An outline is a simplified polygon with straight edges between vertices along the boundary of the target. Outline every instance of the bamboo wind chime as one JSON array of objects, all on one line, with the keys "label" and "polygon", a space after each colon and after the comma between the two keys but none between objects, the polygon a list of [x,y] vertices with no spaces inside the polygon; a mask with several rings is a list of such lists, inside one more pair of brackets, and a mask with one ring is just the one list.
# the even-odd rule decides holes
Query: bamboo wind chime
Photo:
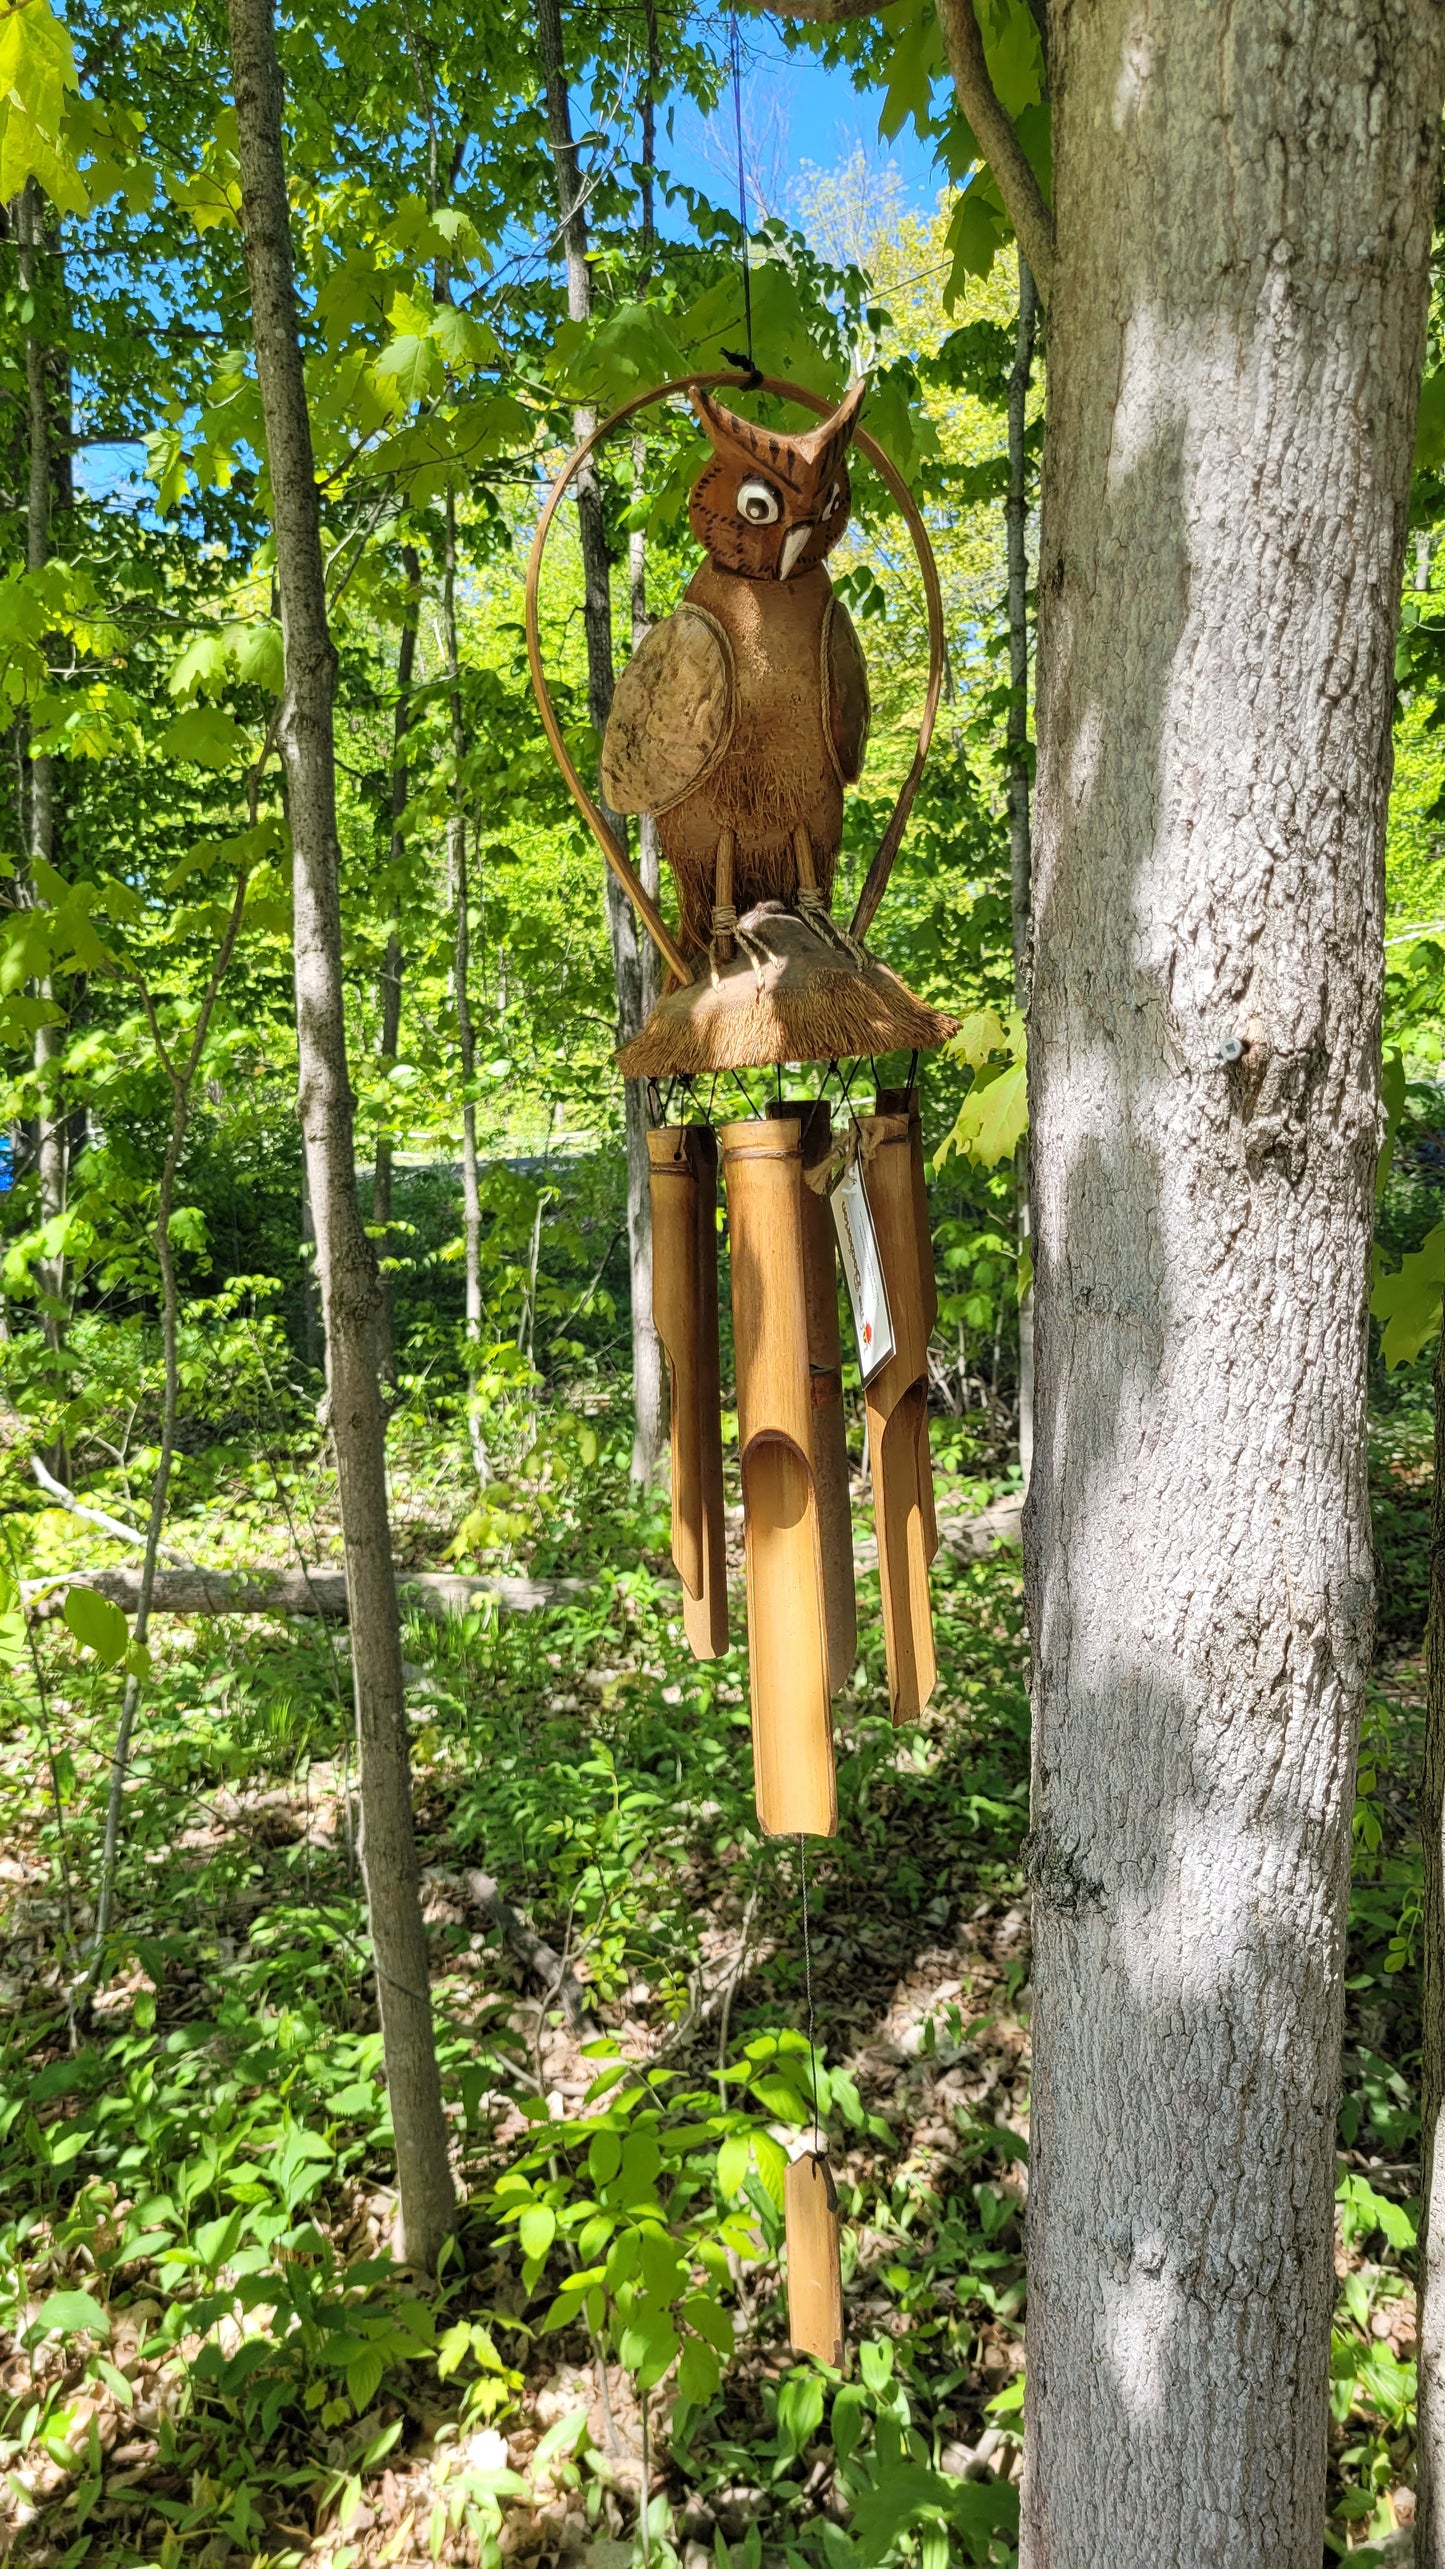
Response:
[{"label": "bamboo wind chime", "polygon": [[[542,509],[529,563],[526,612],[530,667],[544,726],[568,786],[669,968],[663,997],[618,1063],[649,1083],[654,1320],[668,1360],[671,1394],[672,1544],[689,1647],[703,1660],[729,1648],[719,1345],[718,1204],[722,1178],[729,1244],[756,1806],[763,1831],[800,1840],[810,2054],[813,2058],[805,1845],[837,1830],[832,1702],[855,1666],[857,1629],[838,1293],[840,1255],[853,1309],[867,1423],[890,1700],[899,1723],[922,1713],[936,1680],[928,1569],[937,1546],[927,1421],[927,1353],[936,1307],[917,1086],[879,1089],[862,1114],[846,1102],[860,1061],[936,1047],[956,1031],[862,943],[886,884],[928,752],[943,673],[941,596],[928,537],[906,484],[857,422],[867,385],[856,382],[837,410],[797,384],[732,374],[684,378],[639,396],[600,425],[571,456]],[[712,452],[690,495],[690,523],[706,554],[675,612],[648,633],[619,681],[601,752],[601,786],[612,812],[653,814],[677,890],[678,930],[670,929],[570,758],[545,681],[539,641],[539,576],[547,536],[572,478],[601,439],[644,406],[683,393],[692,403]],[[929,616],[930,670],[916,751],[848,928],[831,916],[846,787],[863,767],[870,707],[862,647],[823,564],[849,519],[848,455],[856,449],[877,470],[902,512],[920,561]],[[815,2113],[811,2147],[790,2164],[784,2196],[792,2345],[837,2366],[844,2351],[837,2196]],[[710,1107],[721,1077],[822,1063],[818,1094],[713,1126]],[[720,385],[764,392],[821,417],[804,436],[755,425],[715,399]],[[844,1116],[836,1129],[826,1089],[836,1079]]]}]

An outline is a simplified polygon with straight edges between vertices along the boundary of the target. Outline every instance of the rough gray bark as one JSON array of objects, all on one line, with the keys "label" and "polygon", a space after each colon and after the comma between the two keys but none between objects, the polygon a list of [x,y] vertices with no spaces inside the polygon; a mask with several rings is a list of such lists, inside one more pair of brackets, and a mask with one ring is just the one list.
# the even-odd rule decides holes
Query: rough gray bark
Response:
[{"label": "rough gray bark", "polygon": [[[629,1080],[624,1083],[627,1156],[627,1200],[635,1424],[630,1476],[640,1484],[652,1480],[659,1465],[665,1433],[662,1354],[652,1318],[650,1195],[645,1084]],[[537,27],[566,270],[569,318],[585,321],[591,317],[592,299],[584,193],[572,125],[559,0],[538,0]],[[600,478],[593,458],[574,477],[584,584],[584,626],[589,670],[589,713],[600,744],[611,706],[614,682],[610,571]],[[613,958],[619,1048],[640,1028],[650,1005],[646,942],[631,904],[608,869],[604,879]],[[597,425],[594,409],[582,404],[573,415],[579,442]],[[628,824],[600,801],[613,835],[626,846]]]},{"label": "rough gray bark", "polygon": [[[412,720],[412,690],[420,615],[421,579],[419,555],[408,544],[400,549],[408,587],[398,644],[396,705],[393,726],[390,857],[394,877],[399,879],[405,851],[403,822],[408,798],[408,770],[402,753]],[[382,1292],[382,1316],[379,1332],[382,1377],[394,1385],[396,1374],[394,1299],[389,1278],[381,1263],[389,1256],[393,1197],[394,1135],[385,1127],[377,1135],[373,1176],[372,1221]],[[381,994],[380,1054],[384,1066],[394,1064],[399,1043],[405,958],[397,923],[389,934],[380,976]]]},{"label": "rough gray bark", "polygon": [[1445,16],[1436,0],[1064,0],[1051,15],[1056,238],[1042,534],[1031,1071],[1039,1369],[1035,1464],[1025,1526],[1035,1672],[1033,2120],[1023,2569],[1319,2569],[1322,2549],[1336,2102],[1354,1755],[1372,1612],[1365,1464],[1365,1306],[1376,1156],[1383,832],[1389,775],[1392,662],[1445,70]]},{"label": "rough gray bark", "polygon": [[412,2264],[432,2271],[454,2218],[454,2197],[436,2056],[410,1791],[408,1731],[387,1507],[384,1418],[376,1360],[380,1289],[376,1258],[363,1225],[356,1184],[353,1099],[346,1060],[333,741],[335,654],[329,631],[317,492],[298,326],[282,138],[282,89],[271,0],[229,0],[244,247],[271,479],[286,675],[277,736],[286,772],[293,855],[300,1108],[318,1255],[350,1613],[361,1774],[363,1858],[388,2087],[395,2130],[402,2253]]}]

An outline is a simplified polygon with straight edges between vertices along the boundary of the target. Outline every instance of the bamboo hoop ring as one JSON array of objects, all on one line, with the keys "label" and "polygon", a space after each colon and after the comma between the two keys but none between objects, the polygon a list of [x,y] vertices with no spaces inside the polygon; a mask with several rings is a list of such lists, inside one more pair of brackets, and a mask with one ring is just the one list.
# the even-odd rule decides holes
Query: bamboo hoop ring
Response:
[{"label": "bamboo hoop ring", "polygon": [[[539,588],[543,553],[556,513],[574,476],[603,439],[638,411],[679,393],[697,389],[760,390],[793,402],[826,419],[836,405],[803,386],[781,379],[726,372],[684,376],[651,388],[613,411],[577,445],[553,485],[539,518],[529,556],[525,592],[525,630],[532,683],[548,742],[570,791],[613,874],[631,900],[657,948],[680,984],[690,984],[694,975],[665,922],[582,779],[566,747],[543,669],[539,627]],[[859,896],[849,931],[857,939],[866,933],[882,898],[928,756],[941,693],[945,660],[942,601],[935,558],[924,521],[904,480],[878,444],[860,427],[851,442],[879,474],[903,516],[921,570],[927,607],[930,664],[916,751]]]}]

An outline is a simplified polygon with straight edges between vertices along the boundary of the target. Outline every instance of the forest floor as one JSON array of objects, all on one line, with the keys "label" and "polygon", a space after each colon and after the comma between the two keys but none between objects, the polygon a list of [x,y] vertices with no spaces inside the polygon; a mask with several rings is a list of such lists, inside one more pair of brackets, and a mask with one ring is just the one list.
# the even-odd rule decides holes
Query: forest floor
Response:
[{"label": "forest floor", "polygon": [[[301,1620],[164,1621],[128,1788],[115,1963],[89,2008],[75,2011],[119,1685],[53,1620],[11,1645],[0,1788],[0,2543],[21,2562],[402,2569],[427,2561],[628,2564],[855,2569],[886,2559],[1009,2561],[1020,2463],[1028,2078],[1027,1734],[1018,1554],[953,1537],[937,1563],[940,1687],[923,1724],[896,1734],[886,1722],[874,1572],[860,1574],[861,1667],[840,1703],[839,1837],[810,1853],[808,1893],[819,2098],[844,2218],[847,2379],[790,2358],[779,2270],[781,2168],[811,2119],[798,1854],[755,1831],[742,1652],[700,1669],[684,1653],[661,1508],[635,1506],[604,1470],[516,1500],[530,1566],[587,1582],[564,1608],[410,1624],[406,1640],[422,1865],[462,2223],[436,2294],[392,2263],[393,2169],[356,1857],[346,1633]],[[1392,2560],[1411,2517],[1414,1968],[1419,1664],[1407,1654],[1385,1665],[1371,1703],[1359,1811],[1341,2155],[1329,2554]],[[175,1542],[215,1565],[335,1557],[334,1499],[321,1466],[276,1474],[231,1454],[194,1467]],[[685,2353],[639,2403],[650,2359],[625,2279],[595,2266],[617,2207],[678,2243],[676,2273],[655,2286]],[[413,1566],[455,1558],[455,1473],[398,1468],[399,1553]],[[112,1564],[125,1556],[54,1510],[21,1519],[27,1573]],[[551,1965],[477,1902],[480,1868],[553,1951]],[[947,1491],[943,1514],[961,1529],[998,1485]],[[569,2030],[560,1965],[582,1985],[585,2021]]]}]

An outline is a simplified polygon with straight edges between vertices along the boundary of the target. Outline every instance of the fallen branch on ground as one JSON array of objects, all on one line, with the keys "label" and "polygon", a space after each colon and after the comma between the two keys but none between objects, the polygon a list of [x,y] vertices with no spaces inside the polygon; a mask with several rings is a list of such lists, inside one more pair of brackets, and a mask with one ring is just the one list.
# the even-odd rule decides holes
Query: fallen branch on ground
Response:
[{"label": "fallen branch on ground", "polygon": [[597,2039],[601,2029],[591,2013],[588,1993],[563,1958],[558,1955],[507,1902],[493,1878],[475,1867],[464,1875],[468,1896],[501,1934],[504,1942],[529,1972],[559,2001],[570,2033],[582,2041]]},{"label": "fallen branch on ground", "polygon": [[[342,1570],[244,1568],[223,1572],[196,1566],[156,1574],[151,1612],[190,1616],[249,1614],[299,1615],[346,1622],[349,1604]],[[511,1612],[533,1611],[590,1593],[592,1583],[576,1578],[537,1580],[521,1575],[464,1576],[460,1573],[395,1571],[402,1611],[412,1605],[436,1619],[465,1612],[476,1603],[494,1602]],[[75,1571],[65,1582],[49,1579],[23,1582],[26,1611],[40,1620],[62,1613],[67,1584],[89,1587],[127,1612],[135,1612],[140,1586],[140,1571],[124,1567]]]},{"label": "fallen branch on ground", "polygon": [[[145,1548],[146,1537],[144,1533],[106,1512],[83,1501],[53,1474],[38,1455],[31,1455],[32,1474],[43,1491],[68,1512],[93,1525],[116,1540],[141,1550]],[[187,1561],[189,1556],[172,1545],[163,1544],[160,1548],[168,1552],[173,1559]]]}]

